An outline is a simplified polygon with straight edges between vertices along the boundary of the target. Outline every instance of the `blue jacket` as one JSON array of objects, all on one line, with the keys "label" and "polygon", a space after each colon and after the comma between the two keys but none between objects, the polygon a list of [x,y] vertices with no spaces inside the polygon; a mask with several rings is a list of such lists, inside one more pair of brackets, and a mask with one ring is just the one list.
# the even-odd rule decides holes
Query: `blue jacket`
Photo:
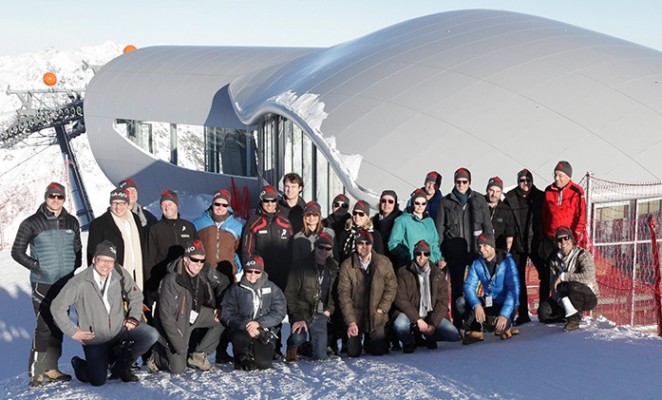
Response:
[{"label": "blue jacket", "polygon": [[484,259],[481,257],[476,258],[470,266],[464,285],[464,291],[466,299],[472,308],[481,303],[477,293],[479,284],[481,284],[484,291],[484,296],[492,296],[494,305],[502,305],[499,314],[507,318],[511,317],[515,309],[519,304],[519,278],[516,265],[511,255],[507,253],[497,251],[497,264],[493,278],[489,276],[489,272]]},{"label": "blue jacket", "polygon": [[[43,203],[39,208],[36,213],[26,219],[20,224],[11,252],[12,258],[31,271],[30,278],[31,283],[62,284],[72,277],[75,270],[82,264],[82,247],[78,220],[63,208],[59,216],[54,216]],[[30,255],[27,254],[28,245],[30,249]]]},{"label": "blue jacket", "polygon": [[[268,280],[268,274],[264,272],[257,283],[258,289],[256,290],[252,289],[246,280],[245,276],[242,277],[241,281],[231,286],[223,297],[221,309],[221,323],[228,328],[238,330],[245,330],[246,324],[251,321],[255,321],[259,323],[261,328],[273,328],[282,322],[286,315],[287,311],[286,299],[283,293],[276,284]],[[256,306],[257,310],[253,307]]]},{"label": "blue jacket", "polygon": [[[241,241],[243,226],[245,221],[234,216],[231,206],[228,210],[229,215],[221,225],[220,229],[230,233],[237,241]],[[192,221],[195,227],[199,237],[203,236],[202,232],[207,228],[211,226],[216,230],[216,223],[211,216],[211,210],[208,209],[203,212],[201,216]],[[234,261],[238,271],[241,271],[242,264],[238,255],[235,251],[234,257]]]}]

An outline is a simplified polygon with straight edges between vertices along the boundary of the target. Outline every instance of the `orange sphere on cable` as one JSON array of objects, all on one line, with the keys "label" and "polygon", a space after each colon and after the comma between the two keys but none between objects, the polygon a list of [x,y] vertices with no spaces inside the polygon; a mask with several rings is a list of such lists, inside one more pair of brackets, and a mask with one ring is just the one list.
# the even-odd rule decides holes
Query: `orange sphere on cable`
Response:
[{"label": "orange sphere on cable", "polygon": [[125,46],[123,50],[124,55],[125,54],[136,50],[137,49],[135,45],[130,44],[126,46]]},{"label": "orange sphere on cable", "polygon": [[57,82],[57,78],[55,74],[51,72],[48,72],[43,75],[43,81],[46,85],[50,87],[54,86]]}]

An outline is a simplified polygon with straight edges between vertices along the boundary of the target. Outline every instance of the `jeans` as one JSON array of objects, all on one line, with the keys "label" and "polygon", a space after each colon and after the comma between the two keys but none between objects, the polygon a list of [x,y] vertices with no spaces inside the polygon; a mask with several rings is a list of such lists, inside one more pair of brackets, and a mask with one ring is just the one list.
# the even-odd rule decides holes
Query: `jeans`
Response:
[{"label": "jeans", "polygon": [[312,323],[307,324],[308,332],[302,330],[297,333],[292,332],[287,341],[288,348],[297,348],[306,342],[307,337],[308,335],[312,346],[312,355],[313,359],[325,359],[327,354],[327,324],[329,320],[324,314],[318,314],[313,317]]},{"label": "jeans", "polygon": [[141,324],[131,330],[124,328],[111,341],[103,343],[84,345],[83,348],[85,355],[84,363],[80,368],[75,371],[77,377],[84,382],[88,382],[94,386],[100,386],[106,383],[108,372],[108,367],[113,357],[113,349],[123,341],[132,341],[131,354],[134,360],[149,350],[159,337],[158,332],[152,327],[146,324]]},{"label": "jeans", "polygon": [[[396,318],[393,325],[397,338],[401,341],[403,345],[411,344],[415,343],[413,333],[418,331],[416,324],[410,321],[406,314],[400,313]],[[434,333],[428,337],[427,334],[425,339],[437,341],[458,341],[460,337],[459,333],[455,326],[446,318],[443,318],[439,325],[435,329]]]}]

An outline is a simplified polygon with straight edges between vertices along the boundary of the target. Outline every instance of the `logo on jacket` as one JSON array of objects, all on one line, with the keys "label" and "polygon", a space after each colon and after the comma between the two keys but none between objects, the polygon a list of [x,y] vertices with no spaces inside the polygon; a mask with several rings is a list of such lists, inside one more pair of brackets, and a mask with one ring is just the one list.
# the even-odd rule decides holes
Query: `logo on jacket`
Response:
[{"label": "logo on jacket", "polygon": [[287,239],[287,231],[286,229],[282,229],[281,234],[281,239]]}]

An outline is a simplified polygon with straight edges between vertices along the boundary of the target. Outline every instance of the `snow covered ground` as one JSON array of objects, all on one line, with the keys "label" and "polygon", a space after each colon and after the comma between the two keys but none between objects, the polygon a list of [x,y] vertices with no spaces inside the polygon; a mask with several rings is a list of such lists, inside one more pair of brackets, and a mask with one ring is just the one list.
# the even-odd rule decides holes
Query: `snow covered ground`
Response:
[{"label": "snow covered ground", "polygon": [[[466,346],[459,343],[441,343],[437,350],[419,349],[413,354],[407,355],[397,352],[382,357],[366,356],[354,360],[344,357],[321,361],[302,361],[294,365],[277,362],[273,370],[248,372],[233,370],[231,364],[220,365],[217,369],[204,373],[190,369],[179,377],[163,372],[149,374],[145,371],[139,371],[140,382],[131,384],[112,381],[102,387],[93,387],[76,381],[31,390],[27,388],[28,380],[26,372],[34,317],[31,306],[27,271],[11,260],[8,250],[0,253],[3,271],[0,283],[0,355],[0,392],[5,399],[164,399],[233,399],[238,398],[287,399],[477,399],[660,399],[662,339],[627,328],[617,327],[605,320],[585,320],[580,331],[564,333],[560,324],[548,326],[535,322],[522,326],[520,335],[504,342],[491,335],[484,342]],[[73,373],[69,361],[73,355],[82,355],[81,346],[66,337],[60,367],[64,372]]]},{"label": "snow covered ground", "polygon": [[[336,358],[321,362],[303,361],[293,365],[278,362],[273,370],[257,372],[234,371],[229,363],[207,373],[190,370],[180,376],[172,376],[163,372],[151,375],[141,370],[139,383],[126,384],[113,381],[98,389],[75,381],[34,390],[27,389],[27,361],[34,324],[34,316],[31,306],[28,272],[11,259],[9,250],[20,221],[35,211],[42,200],[43,188],[52,180],[64,182],[64,167],[58,148],[36,135],[25,145],[20,145],[10,150],[0,150],[0,247],[5,246],[0,255],[0,398],[7,399],[201,399],[259,398],[264,399],[579,399],[660,399],[662,339],[634,329],[617,327],[605,320],[585,320],[580,331],[565,334],[559,325],[546,326],[536,322],[522,326],[520,335],[506,342],[490,335],[485,342],[467,346],[456,343],[441,343],[438,350],[419,349],[415,354],[405,355],[399,352],[381,357],[366,356],[358,359]],[[77,69],[81,59],[96,62],[109,59],[118,52],[117,46],[110,43],[103,46],[65,54],[77,61],[72,64],[63,61],[64,53],[54,51],[14,58],[0,57],[0,86],[33,87],[47,68],[64,75],[69,74],[58,66],[67,65],[70,71]],[[112,186],[101,173],[90,152],[84,135],[74,140],[74,146],[96,216],[105,211]],[[183,217],[190,219],[198,216],[209,203],[209,195],[179,194]],[[75,355],[83,356],[81,346],[66,337],[60,367],[64,372],[73,373],[69,360]],[[0,96],[0,119],[6,120],[17,106],[16,101]],[[87,78],[69,78],[76,84],[84,84]],[[285,324],[285,337],[290,328]]]}]

